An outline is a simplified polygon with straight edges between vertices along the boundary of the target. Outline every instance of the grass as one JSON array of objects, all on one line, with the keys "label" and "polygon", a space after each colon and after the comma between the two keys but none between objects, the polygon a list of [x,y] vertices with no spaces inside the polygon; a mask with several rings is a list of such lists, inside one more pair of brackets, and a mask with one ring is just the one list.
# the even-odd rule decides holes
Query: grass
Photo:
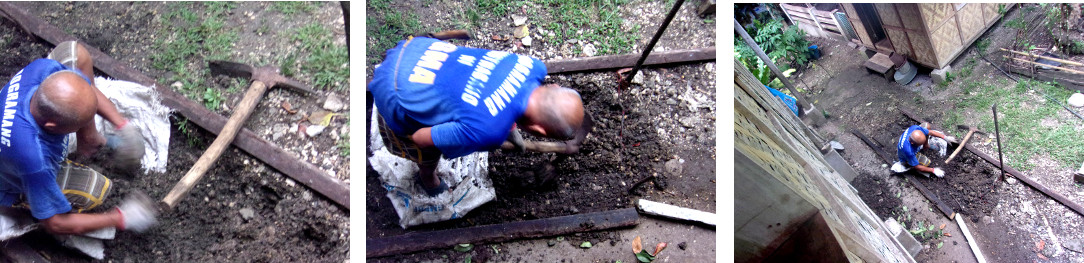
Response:
[{"label": "grass", "polygon": [[[161,16],[158,22],[163,26],[160,35],[166,36],[155,40],[154,48],[160,51],[151,55],[152,67],[173,73],[170,82],[180,82],[182,86],[177,91],[191,99],[202,102],[204,106],[212,110],[217,110],[221,104],[223,93],[210,87],[203,87],[202,81],[209,78],[209,71],[199,63],[193,62],[220,59],[228,59],[232,44],[238,40],[237,29],[225,28],[225,20],[228,13],[236,7],[236,3],[226,2],[203,2],[199,3],[172,3],[174,10]],[[196,13],[201,8],[203,12]]]},{"label": "grass", "polygon": [[968,108],[980,116],[978,128],[993,135],[994,127],[991,105],[998,104],[998,127],[1002,136],[1001,142],[1008,165],[1025,170],[1035,167],[1026,161],[1043,153],[1058,162],[1060,166],[1069,167],[1084,158],[1084,138],[1075,128],[1076,118],[1047,128],[1042,125],[1043,121],[1063,121],[1057,116],[1065,110],[1058,104],[1066,100],[1073,92],[1052,83],[1023,80],[1014,86],[1003,80],[994,85],[973,82],[964,86],[962,97],[955,105],[956,110],[946,113],[945,124],[949,127],[954,127],[962,121],[960,116]]},{"label": "grass", "polygon": [[[447,29],[476,29],[481,26],[483,21],[495,19],[505,19],[513,13],[519,12],[521,6],[528,6],[528,10],[532,12],[528,21],[532,32],[538,32],[538,27],[553,33],[554,37],[545,36],[543,40],[550,44],[559,45],[570,39],[592,42],[595,46],[598,55],[613,54],[624,54],[633,52],[632,47],[639,38],[640,26],[626,27],[619,11],[621,6],[627,4],[631,0],[532,0],[528,1],[474,0],[464,4],[462,11],[453,11],[457,21],[450,21]],[[392,5],[393,1],[387,0],[368,1],[368,15],[366,21],[368,43],[366,53],[371,64],[379,63],[383,58],[383,52],[394,47],[397,42],[413,34],[436,31],[435,28],[423,26],[414,12]],[[582,45],[576,44],[573,51],[580,54]],[[704,23],[713,23],[715,20],[704,20]]]},{"label": "grass", "polygon": [[[335,146],[339,149],[340,156],[346,157],[350,155],[350,146],[349,133],[344,133]],[[349,120],[349,115],[346,115],[347,120],[345,126],[349,126],[350,121]]]},{"label": "grass", "polygon": [[277,1],[272,3],[270,10],[274,10],[286,15],[289,15],[301,13],[309,13],[315,10],[315,7],[312,2],[292,1]]},{"label": "grass", "polygon": [[[301,73],[311,76],[314,88],[344,90],[348,87],[349,69],[349,59],[347,47],[333,44],[332,33],[323,23],[314,22],[295,30],[291,39],[299,43],[299,51],[308,52],[307,56],[302,56],[295,53],[287,56],[280,68],[287,68],[297,63],[296,59],[302,59],[305,63],[301,64]],[[290,75],[294,74],[291,70]]]}]

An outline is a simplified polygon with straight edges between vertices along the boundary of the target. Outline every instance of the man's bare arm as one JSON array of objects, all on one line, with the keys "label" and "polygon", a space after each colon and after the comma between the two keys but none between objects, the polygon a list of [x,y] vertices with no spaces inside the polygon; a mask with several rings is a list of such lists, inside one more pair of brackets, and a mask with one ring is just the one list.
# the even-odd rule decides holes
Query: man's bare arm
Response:
[{"label": "man's bare arm", "polygon": [[97,214],[88,214],[76,213],[58,214],[43,220],[42,224],[48,232],[56,234],[80,234],[108,227],[114,227],[122,224],[122,216],[115,210],[110,210],[109,212]]},{"label": "man's bare arm", "polygon": [[921,165],[916,165],[914,168],[922,172],[931,173],[935,172],[934,171],[934,169],[927,166]]},{"label": "man's bare arm", "polygon": [[420,129],[414,133],[411,137],[414,142],[418,147],[423,148],[429,148],[435,146],[432,139],[431,131],[432,127],[427,127]]}]

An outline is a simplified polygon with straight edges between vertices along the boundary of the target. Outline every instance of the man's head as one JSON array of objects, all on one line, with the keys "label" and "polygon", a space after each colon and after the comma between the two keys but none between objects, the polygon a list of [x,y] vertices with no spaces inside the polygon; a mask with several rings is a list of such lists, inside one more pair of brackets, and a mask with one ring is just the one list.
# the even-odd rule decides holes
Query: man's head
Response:
[{"label": "man's head", "polygon": [[71,71],[61,71],[52,74],[45,79],[33,95],[30,102],[31,113],[40,127],[47,132],[53,134],[65,134],[74,132],[92,121],[97,109],[96,95],[91,86],[79,75]]},{"label": "man's head", "polygon": [[925,145],[927,140],[927,137],[919,130],[915,130],[911,132],[910,137],[911,143],[914,145]]},{"label": "man's head", "polygon": [[538,87],[531,95],[524,115],[518,122],[521,128],[535,135],[564,140],[571,139],[581,127],[584,116],[583,105],[579,93],[574,90],[553,84],[547,84]]}]

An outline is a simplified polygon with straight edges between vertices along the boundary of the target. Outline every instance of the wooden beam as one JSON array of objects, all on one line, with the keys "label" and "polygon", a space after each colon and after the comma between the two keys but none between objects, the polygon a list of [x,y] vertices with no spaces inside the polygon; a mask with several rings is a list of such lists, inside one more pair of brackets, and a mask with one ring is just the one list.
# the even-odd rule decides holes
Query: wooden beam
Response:
[{"label": "wooden beam", "polygon": [[[1024,176],[1022,173],[1007,165],[1002,168],[1008,173],[1014,177],[1042,193],[1061,203],[1079,214],[1084,215],[1084,207],[1074,202],[1070,199],[1042,185],[1028,177]],[[1001,167],[998,161],[990,156],[977,150],[971,145],[965,145],[966,149],[976,155],[990,163],[996,167]],[[920,121],[918,116],[902,108],[898,109],[913,120]],[[933,125],[931,122],[931,128]]]},{"label": "wooden beam", "polygon": [[[349,210],[349,190],[347,185],[311,164],[300,160],[277,146],[265,140],[248,129],[243,129],[232,143],[234,145],[279,171],[323,195],[346,210]],[[134,82],[148,86],[155,86],[161,97],[164,105],[173,109],[194,123],[217,135],[226,123],[226,118],[207,109],[203,106],[170,89],[168,85],[163,84],[112,58],[85,42],[79,41],[91,54],[95,63],[95,68],[114,78]],[[11,2],[0,2],[0,14],[27,29],[33,34],[54,45],[69,40],[80,41],[60,29],[26,12]]]},{"label": "wooden beam", "polygon": [[25,238],[13,238],[8,240],[0,242],[0,259],[3,259],[3,262],[22,263],[45,262],[52,262],[46,259],[37,251],[26,244],[23,240]]},{"label": "wooden beam", "polygon": [[[641,54],[629,54],[625,55],[617,55],[601,56],[556,60],[552,60],[544,62],[547,68],[548,74],[565,73],[583,71],[593,71],[632,67],[635,65]],[[714,61],[716,57],[716,51],[715,47],[708,47],[696,49],[660,51],[652,52],[645,61],[643,65],[654,65],[695,62],[704,61]]]},{"label": "wooden beam", "polygon": [[1058,69],[1069,73],[1078,74],[1084,74],[1084,72],[1072,69],[1056,66],[1044,64],[1032,61],[1019,58],[1011,57],[1003,55],[1002,57],[1025,63],[1030,64],[1041,67],[1046,67]]},{"label": "wooden beam", "polygon": [[[911,175],[908,173],[902,173],[910,176],[908,181],[924,196],[929,200],[934,203],[937,208],[947,217],[951,219],[955,217],[955,213],[953,209],[947,205],[936,196],[936,194],[929,190],[918,180],[917,176]],[[853,133],[863,141],[871,148],[886,162],[890,165],[895,161],[882,151],[884,150],[876,146],[873,141],[857,130],[852,130]]]},{"label": "wooden beam", "polygon": [[445,248],[451,248],[457,244],[469,243],[474,244],[494,243],[520,239],[554,236],[581,232],[594,231],[634,226],[638,224],[639,215],[635,208],[627,208],[617,210],[565,216],[474,227],[424,232],[414,232],[398,236],[370,239],[366,239],[366,258],[379,257],[408,253],[430,249]]},{"label": "wooden beam", "polygon": [[987,262],[980,249],[976,241],[972,236],[963,219],[962,215],[956,218],[955,220],[958,225],[974,255],[979,263],[985,263]]}]

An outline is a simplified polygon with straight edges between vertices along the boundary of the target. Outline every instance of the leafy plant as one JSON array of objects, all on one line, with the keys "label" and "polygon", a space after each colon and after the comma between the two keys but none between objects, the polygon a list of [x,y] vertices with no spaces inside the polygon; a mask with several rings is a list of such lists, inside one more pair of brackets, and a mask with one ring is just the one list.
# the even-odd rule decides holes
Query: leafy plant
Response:
[{"label": "leafy plant", "polygon": [[[750,34],[771,60],[783,71],[792,72],[791,66],[800,66],[808,62],[808,47],[810,42],[804,38],[805,32],[795,26],[790,27],[785,30],[782,29],[782,22],[777,20],[770,20],[764,24],[755,20]],[[781,83],[774,84],[780,81],[774,78],[767,64],[758,57],[750,46],[745,43],[740,36],[735,36],[734,42],[735,48],[735,57],[763,84],[778,88],[782,87]]]}]

